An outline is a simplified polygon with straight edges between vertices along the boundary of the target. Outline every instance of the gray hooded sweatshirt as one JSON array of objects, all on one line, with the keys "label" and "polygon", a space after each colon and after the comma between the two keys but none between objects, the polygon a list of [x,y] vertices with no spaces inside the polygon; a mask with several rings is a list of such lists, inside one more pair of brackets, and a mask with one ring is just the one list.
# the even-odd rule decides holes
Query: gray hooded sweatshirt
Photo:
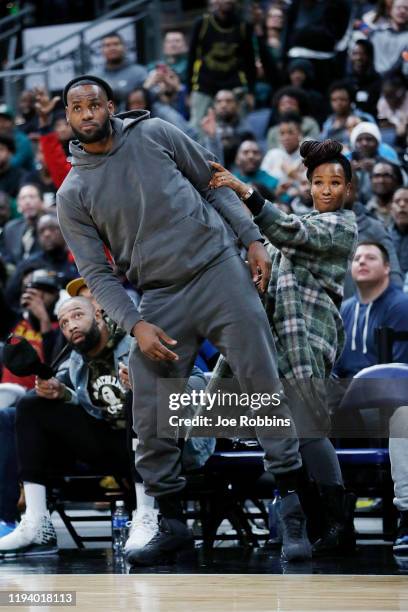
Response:
[{"label": "gray hooded sweatshirt", "polygon": [[77,140],[70,143],[73,166],[57,193],[57,210],[62,233],[75,258],[78,268],[96,299],[109,316],[129,333],[140,319],[140,315],[108,263],[103,246],[108,247],[120,272],[124,273],[132,284],[142,290],[173,285],[184,285],[203,269],[239,253],[237,237],[247,247],[251,242],[262,238],[259,230],[247,214],[237,196],[228,188],[212,190],[207,187],[212,173],[208,160],[214,160],[214,156],[174,126],[160,119],[150,119],[148,111],[132,111],[112,118],[113,146],[107,154],[88,154]]}]

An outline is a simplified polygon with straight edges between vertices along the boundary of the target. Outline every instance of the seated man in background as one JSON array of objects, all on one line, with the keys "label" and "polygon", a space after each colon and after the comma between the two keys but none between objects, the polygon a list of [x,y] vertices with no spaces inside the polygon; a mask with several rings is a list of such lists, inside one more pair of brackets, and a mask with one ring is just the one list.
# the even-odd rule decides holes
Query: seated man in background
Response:
[{"label": "seated man in background", "polygon": [[[21,318],[17,321],[12,329],[13,333],[26,339],[37,352],[40,358],[50,365],[57,356],[63,347],[64,340],[58,326],[54,312],[55,306],[59,297],[59,284],[54,272],[47,270],[28,271],[24,276],[22,285],[21,306]],[[35,382],[35,376],[16,376],[3,365],[0,389],[2,401],[6,399],[4,395],[7,390],[9,400],[0,407],[0,537],[8,534],[16,527],[17,509],[17,502],[20,494],[19,490],[17,472],[17,458],[15,444],[15,420],[16,410],[15,405],[19,397],[27,390],[34,388]],[[17,313],[13,314],[18,320]]]},{"label": "seated man in background", "polygon": [[127,360],[131,339],[114,325],[105,321],[100,310],[96,310],[88,299],[79,297],[67,299],[58,309],[58,321],[61,330],[72,350],[69,360],[61,364],[56,376],[48,380],[36,379],[35,390],[27,393],[17,404],[16,425],[17,452],[21,478],[23,482],[27,510],[21,522],[14,531],[0,539],[0,556],[9,557],[50,553],[57,551],[56,535],[46,505],[46,485],[80,460],[98,468],[123,475],[131,474],[131,461],[126,447],[125,426],[125,417],[123,409],[125,391],[120,382],[118,375],[119,362]]},{"label": "seated man in background", "polygon": [[[46,505],[46,485],[55,478],[62,475],[79,460],[106,473],[124,476],[135,482],[137,510],[134,514],[126,552],[130,554],[148,544],[158,531],[158,519],[153,498],[145,494],[143,484],[135,469],[128,418],[131,411],[126,395],[129,388],[127,365],[132,338],[103,315],[97,302],[84,297],[73,297],[62,303],[58,310],[59,326],[72,352],[68,360],[62,363],[55,377],[47,381],[37,378],[34,391],[28,393],[17,403],[16,426],[17,451],[21,478],[24,485],[27,511],[18,527],[0,540],[0,558],[53,553],[57,551],[56,534]],[[201,448],[184,456],[185,468],[195,469],[202,464],[203,453]],[[206,381],[200,370],[195,367],[189,382],[196,388],[205,388]],[[130,408],[127,415],[126,404]]]},{"label": "seated man in background", "polygon": [[264,193],[265,198],[270,199],[274,199],[274,191],[278,184],[278,180],[268,172],[261,168],[262,154],[261,149],[255,140],[245,140],[239,146],[235,160],[235,169],[233,173],[238,179],[245,183],[249,183],[255,186],[262,191],[266,189],[271,197],[269,197]]},{"label": "seated man in background", "polygon": [[23,216],[12,220],[5,224],[2,234],[1,249],[1,254],[5,261],[11,264],[15,265],[38,251],[40,247],[38,241],[36,229],[37,222],[43,211],[43,204],[42,195],[38,186],[27,184],[20,188],[17,197],[17,211]]},{"label": "seated man in background", "polygon": [[72,256],[67,247],[61,232],[57,217],[54,213],[49,213],[40,217],[37,221],[35,231],[39,245],[39,251],[18,264],[13,274],[10,278],[6,286],[5,294],[8,301],[11,306],[15,307],[18,303],[20,295],[21,279],[27,269],[47,268],[54,271],[60,280],[61,286],[65,286],[69,281],[78,276],[78,271]]},{"label": "seated man in background", "polygon": [[[389,327],[397,331],[408,331],[408,295],[389,281],[390,265],[387,251],[380,243],[366,243],[358,245],[352,264],[352,275],[360,295],[346,300],[342,306],[341,311],[346,333],[346,342],[344,350],[335,367],[334,373],[341,378],[351,378],[364,368],[378,364],[379,360],[375,337],[375,329],[379,327]],[[401,520],[393,551],[397,553],[408,550],[408,406],[400,406],[390,418],[389,450],[395,494],[394,503],[401,514]],[[395,342],[393,346],[393,362],[408,363],[408,342]],[[371,425],[370,419],[378,420],[375,414],[366,415],[365,421]]]},{"label": "seated man in background", "polygon": [[[346,343],[342,354],[335,366],[334,373],[341,378],[351,378],[364,368],[378,364],[379,360],[374,331],[377,327],[390,327],[397,331],[408,330],[408,296],[399,288],[390,282],[390,267],[388,253],[383,245],[379,243],[361,242],[357,248],[352,263],[352,276],[358,291],[358,296],[354,296],[345,301],[340,309],[346,333]],[[408,343],[396,342],[393,348],[393,361],[398,362],[408,363]]]}]

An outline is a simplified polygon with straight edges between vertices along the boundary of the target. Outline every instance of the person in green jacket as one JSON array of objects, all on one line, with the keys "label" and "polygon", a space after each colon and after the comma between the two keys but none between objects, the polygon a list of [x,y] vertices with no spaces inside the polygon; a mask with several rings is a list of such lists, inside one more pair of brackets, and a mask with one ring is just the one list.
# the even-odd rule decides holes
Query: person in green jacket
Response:
[{"label": "person in green jacket", "polygon": [[[311,186],[313,211],[301,217],[285,213],[271,203],[264,200],[257,191],[239,180],[217,163],[211,162],[215,171],[210,182],[212,189],[227,185],[235,191],[253,215],[255,221],[270,244],[268,249],[272,259],[272,273],[267,292],[265,304],[278,352],[278,364],[280,376],[287,381],[286,388],[295,389],[297,400],[290,404],[299,432],[311,431],[314,424],[321,433],[330,426],[324,385],[344,347],[344,331],[339,309],[343,295],[343,283],[357,243],[357,227],[354,213],[343,208],[351,187],[352,172],[350,164],[342,153],[342,144],[332,140],[303,142],[300,151]],[[352,546],[351,525],[347,526],[345,512],[346,498],[337,456],[327,437],[315,433],[301,441],[302,457],[310,475],[318,484],[325,516],[325,529],[321,538],[315,542],[313,549],[315,556]],[[218,384],[219,378],[228,375],[228,365],[220,358],[212,385]]]}]

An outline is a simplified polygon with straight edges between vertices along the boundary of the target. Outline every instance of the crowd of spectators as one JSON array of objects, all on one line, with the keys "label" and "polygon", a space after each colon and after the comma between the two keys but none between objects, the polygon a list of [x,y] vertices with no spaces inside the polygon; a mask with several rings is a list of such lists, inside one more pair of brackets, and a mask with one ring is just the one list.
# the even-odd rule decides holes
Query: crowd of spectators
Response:
[{"label": "crowd of spectators", "polygon": [[[338,369],[350,376],[379,359],[370,329],[364,331],[366,306],[380,298],[387,309],[386,297],[391,295],[399,326],[408,329],[408,265],[408,0],[396,0],[372,2],[340,0],[281,0],[253,3],[249,14],[244,16],[236,0],[213,0],[188,34],[175,29],[164,34],[162,56],[146,66],[130,61],[121,33],[112,33],[100,40],[104,66],[98,74],[112,86],[117,113],[147,109],[152,116],[167,120],[217,155],[221,163],[239,179],[257,188],[262,195],[286,212],[301,215],[310,212],[312,204],[309,186],[299,152],[303,140],[333,138],[341,142],[354,170],[353,187],[348,206],[356,213],[361,247],[346,281],[345,297],[350,298],[342,312],[347,328],[356,324]],[[70,169],[69,142],[72,136],[58,92],[49,93],[37,88],[21,92],[16,109],[0,103],[0,303],[2,308],[0,340],[5,341],[11,331],[27,338],[44,360],[50,364],[65,341],[59,328],[55,308],[64,296],[65,285],[80,275],[64,242],[55,212],[55,194]],[[380,295],[367,289],[369,282],[359,268],[371,255],[378,260],[379,274],[385,278]],[[3,367],[1,384],[16,383],[25,390],[34,389],[34,377],[18,378]],[[15,501],[16,491],[10,494],[0,472],[0,521],[13,521],[10,511],[2,516],[2,495]],[[210,368],[215,361],[212,349],[200,363]],[[398,356],[408,360],[407,351],[401,350]]]}]

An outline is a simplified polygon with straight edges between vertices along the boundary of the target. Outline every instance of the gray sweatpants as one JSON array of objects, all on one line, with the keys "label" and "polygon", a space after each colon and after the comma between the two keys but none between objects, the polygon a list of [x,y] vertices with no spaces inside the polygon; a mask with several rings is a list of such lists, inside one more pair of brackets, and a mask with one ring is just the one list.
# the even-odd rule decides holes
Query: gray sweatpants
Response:
[{"label": "gray sweatpants", "polygon": [[[184,488],[185,480],[181,475],[180,452],[175,439],[158,439],[157,434],[157,383],[160,378],[188,378],[200,344],[203,338],[208,338],[226,358],[243,392],[274,393],[279,391],[276,350],[265,311],[252,281],[249,269],[239,256],[233,256],[206,269],[184,286],[161,288],[145,291],[139,308],[145,321],[159,326],[170,336],[178,341],[175,351],[180,359],[176,362],[152,361],[144,356],[135,343],[132,349],[129,362],[130,377],[133,388],[133,412],[134,426],[138,439],[136,451],[136,466],[145,484],[147,493],[154,496],[174,493]],[[282,473],[302,466],[295,428],[293,424],[289,436],[284,438],[258,438],[265,451],[265,464],[267,469],[274,473]],[[274,414],[279,418],[292,418],[286,401],[274,409]]]},{"label": "gray sweatpants", "polygon": [[408,511],[408,406],[400,406],[394,413],[390,420],[389,443],[389,449],[392,477],[394,484],[394,505],[401,511]]}]

